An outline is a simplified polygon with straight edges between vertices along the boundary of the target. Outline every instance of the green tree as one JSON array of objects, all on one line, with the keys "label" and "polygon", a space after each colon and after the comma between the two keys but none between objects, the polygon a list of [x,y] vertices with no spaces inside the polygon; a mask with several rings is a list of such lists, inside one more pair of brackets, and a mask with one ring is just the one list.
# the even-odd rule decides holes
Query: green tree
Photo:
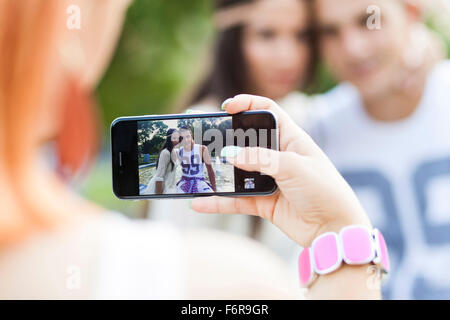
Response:
[{"label": "green tree", "polygon": [[135,0],[129,9],[119,44],[112,62],[97,91],[98,100],[102,111],[105,129],[108,128],[113,119],[120,116],[166,113],[174,112],[175,103],[182,92],[199,77],[202,69],[198,66],[207,52],[206,47],[209,43],[213,30],[211,20],[212,0]]}]

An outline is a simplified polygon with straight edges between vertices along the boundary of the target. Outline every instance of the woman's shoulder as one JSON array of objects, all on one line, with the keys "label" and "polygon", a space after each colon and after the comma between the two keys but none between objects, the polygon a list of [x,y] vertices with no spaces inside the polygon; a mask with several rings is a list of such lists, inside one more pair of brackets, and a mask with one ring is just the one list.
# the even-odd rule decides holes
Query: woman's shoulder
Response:
[{"label": "woman's shoulder", "polygon": [[[159,251],[165,246],[175,245],[178,246],[181,238],[181,233],[179,229],[168,222],[158,221],[153,221],[146,219],[133,219],[126,216],[124,214],[113,211],[108,211],[100,221],[101,225],[99,229],[106,240],[106,244],[109,245],[110,241],[119,242],[125,245],[134,245],[133,239],[142,239],[165,240],[157,245],[149,243],[144,245],[153,247]],[[141,243],[138,247],[143,248]]]},{"label": "woman's shoulder", "polygon": [[71,298],[118,299],[179,299],[185,297],[185,276],[184,237],[178,229],[168,223],[145,220],[132,220],[117,212],[99,212],[87,216],[49,232],[37,232],[27,241],[2,252],[0,267],[0,298],[38,299],[42,298],[63,299]]},{"label": "woman's shoulder", "polygon": [[[160,154],[160,159],[164,159],[169,160],[171,156],[171,152],[166,148],[162,150]],[[173,149],[172,152],[176,152],[175,150],[177,149]]]},{"label": "woman's shoulder", "polygon": [[146,220],[133,220],[117,212],[107,212],[99,228],[99,263],[100,277],[97,292],[97,298],[113,298],[164,299],[183,298],[184,292],[184,274],[180,271],[185,270],[183,254],[184,250],[182,233],[174,226],[166,222],[157,222]]}]

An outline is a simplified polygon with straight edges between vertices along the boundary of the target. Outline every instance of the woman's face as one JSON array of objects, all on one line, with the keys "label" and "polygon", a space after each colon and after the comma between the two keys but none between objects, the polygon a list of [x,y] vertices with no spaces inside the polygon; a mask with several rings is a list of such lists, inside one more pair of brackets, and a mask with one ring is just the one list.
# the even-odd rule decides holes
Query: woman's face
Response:
[{"label": "woman's face", "polygon": [[247,70],[249,88],[253,93],[269,97],[273,99],[278,99],[297,89],[303,82],[310,60],[311,51],[308,39],[308,32],[309,27],[307,7],[304,0],[265,0],[258,3],[246,23],[243,30],[243,52]]},{"label": "woman's face", "polygon": [[173,147],[174,147],[178,144],[180,139],[180,135],[178,131],[174,131],[171,135],[171,140]]}]

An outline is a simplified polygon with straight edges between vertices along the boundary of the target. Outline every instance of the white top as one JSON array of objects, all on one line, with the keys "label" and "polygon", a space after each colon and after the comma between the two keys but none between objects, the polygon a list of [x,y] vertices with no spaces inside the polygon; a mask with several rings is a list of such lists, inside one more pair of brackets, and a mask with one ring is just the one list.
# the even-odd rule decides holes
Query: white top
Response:
[{"label": "white top", "polygon": [[150,180],[148,184],[146,189],[140,193],[145,195],[150,194],[155,194],[156,186],[156,181],[163,181],[163,193],[168,194],[176,193],[176,169],[178,164],[176,162],[176,157],[173,157],[174,161],[173,170],[170,162],[171,158],[171,154],[167,149],[163,149],[160,154],[158,164],[156,171],[154,175]]},{"label": "white top", "polygon": [[186,298],[185,288],[186,280],[185,272],[187,268],[182,237],[179,231],[167,224],[144,221],[135,222],[117,213],[102,214],[79,226],[54,232],[36,235],[32,240],[18,246],[5,248],[0,253],[0,299],[64,299],[69,298],[80,299],[181,299]]},{"label": "white top", "polygon": [[448,271],[450,264],[450,60],[437,65],[428,77],[424,94],[415,112],[409,117],[403,120],[389,123],[374,120],[366,113],[357,90],[348,84],[341,84],[323,97],[324,104],[312,118],[313,125],[309,131],[313,137],[324,150],[355,191],[375,226],[381,229],[386,239],[391,260],[392,270],[388,284],[384,291],[385,298],[404,299],[450,299],[450,275]]}]

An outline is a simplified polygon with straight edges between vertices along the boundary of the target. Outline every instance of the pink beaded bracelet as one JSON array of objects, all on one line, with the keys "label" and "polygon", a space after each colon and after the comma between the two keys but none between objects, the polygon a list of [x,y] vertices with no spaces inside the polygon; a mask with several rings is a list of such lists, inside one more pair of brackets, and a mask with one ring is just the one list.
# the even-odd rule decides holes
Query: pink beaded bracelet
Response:
[{"label": "pink beaded bracelet", "polygon": [[334,232],[328,232],[321,235],[314,239],[310,248],[304,248],[298,259],[298,268],[301,287],[308,287],[316,277],[316,275],[322,275],[330,273],[341,267],[342,261],[350,265],[360,265],[372,263],[380,268],[383,275],[387,275],[389,268],[389,260],[386,243],[382,234],[377,228],[370,231],[366,226],[352,225],[343,228],[338,234]]}]

